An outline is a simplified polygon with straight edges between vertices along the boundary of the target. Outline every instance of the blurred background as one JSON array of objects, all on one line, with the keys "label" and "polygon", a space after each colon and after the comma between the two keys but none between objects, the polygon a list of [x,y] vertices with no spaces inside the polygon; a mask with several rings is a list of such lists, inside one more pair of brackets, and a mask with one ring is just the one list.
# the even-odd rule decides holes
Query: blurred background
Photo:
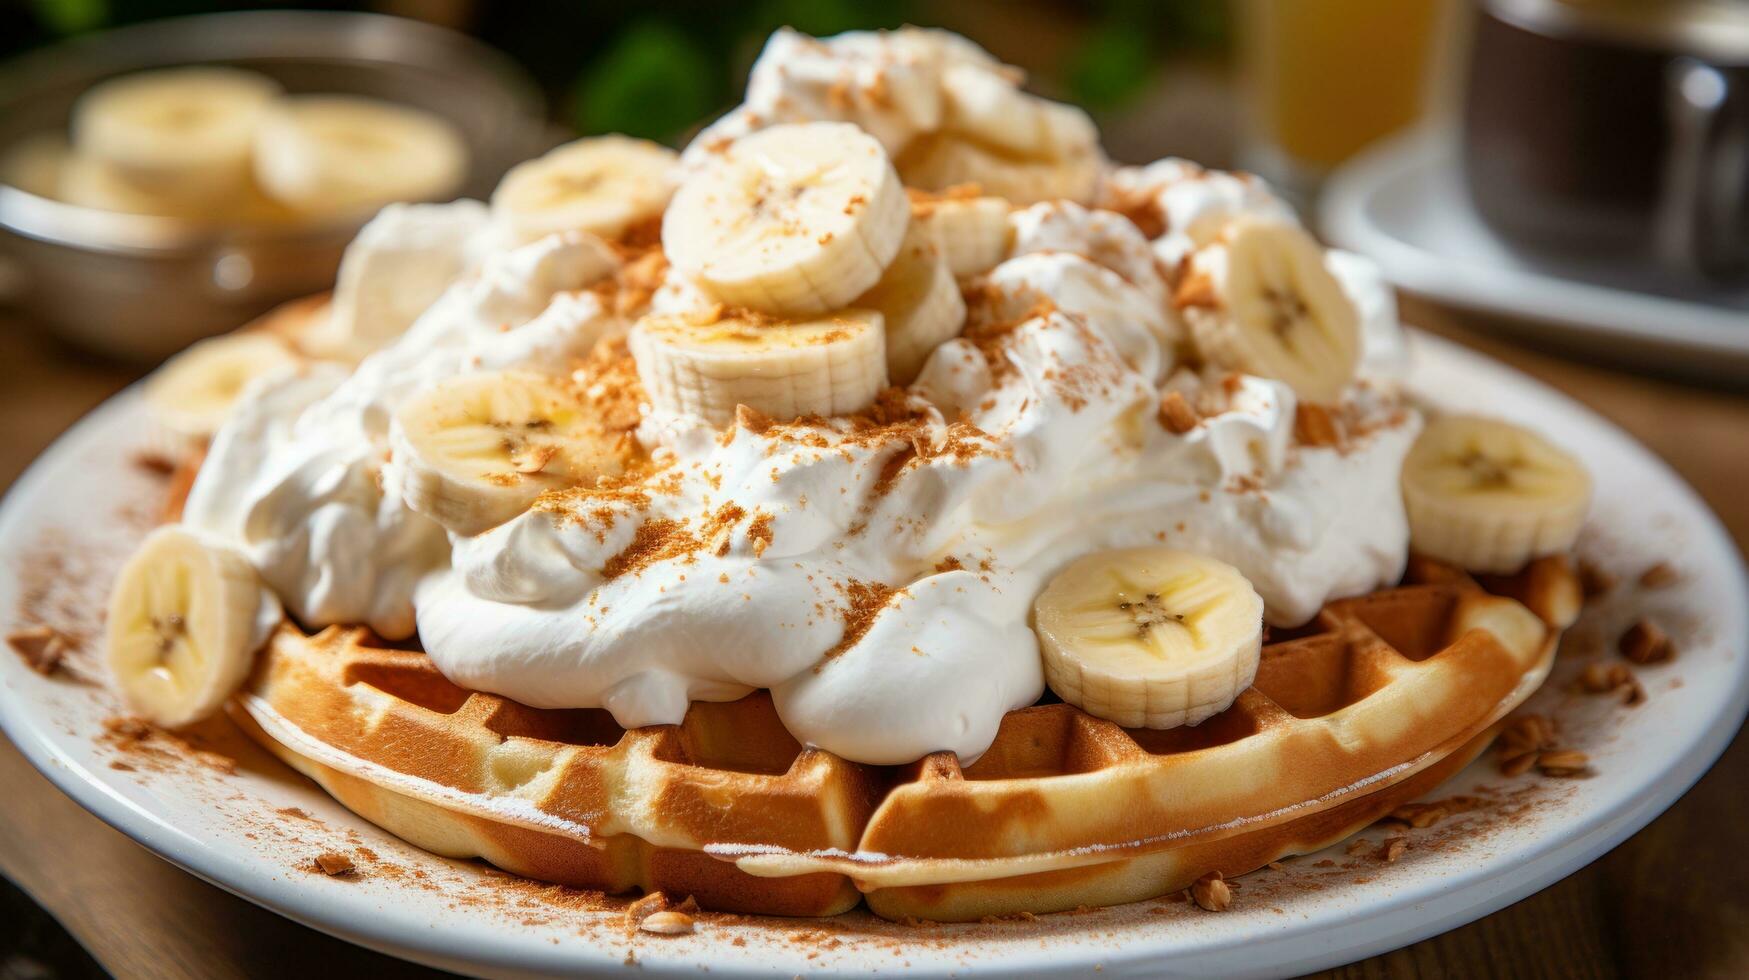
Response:
[{"label": "blurred background", "polygon": [[[195,63],[240,65],[271,75],[290,92],[355,93],[445,119],[465,146],[465,163],[441,194],[487,195],[506,167],[579,134],[622,132],[677,145],[736,102],[765,37],[784,24],[814,35],[908,23],[952,28],[1029,73],[1032,90],[1091,109],[1113,159],[1137,164],[1172,155],[1257,172],[1275,183],[1333,243],[1371,256],[1400,291],[1405,321],[1484,350],[1582,399],[1661,453],[1709,499],[1739,543],[1749,540],[1749,299],[1749,3],[1744,0],[757,0],[732,4],[696,0],[387,0],[301,4],[305,10],[372,17],[224,19],[271,5],[210,0],[0,0],[0,433],[0,487],[80,415],[195,338],[235,327],[279,302],[329,287],[342,248],[368,212],[313,210],[286,196],[234,198],[223,213],[155,213],[156,202],[64,183],[72,105],[97,82],[135,70]],[[1447,951],[1424,962],[1488,964],[1504,944],[1533,975],[1652,975],[1681,961],[1698,973],[1738,976],[1749,958],[1740,858],[1749,830],[1719,831],[1717,816],[1741,798],[1742,748],[1680,806],[1603,862],[1508,912],[1414,948]],[[69,826],[119,868],[231,915],[236,923],[288,935],[294,928],[167,868],[62,799],[9,752],[22,813]],[[101,975],[101,968],[19,889],[0,887],[0,978]],[[37,897],[61,895],[57,915],[84,915],[40,856],[0,840],[0,867]],[[1641,864],[1678,860],[1688,869],[1680,892],[1644,890]],[[335,954],[339,944],[299,931],[302,953],[285,955],[282,973]],[[1615,922],[1658,922],[1660,942],[1618,945]],[[76,929],[82,942],[174,942],[105,928]]]}]

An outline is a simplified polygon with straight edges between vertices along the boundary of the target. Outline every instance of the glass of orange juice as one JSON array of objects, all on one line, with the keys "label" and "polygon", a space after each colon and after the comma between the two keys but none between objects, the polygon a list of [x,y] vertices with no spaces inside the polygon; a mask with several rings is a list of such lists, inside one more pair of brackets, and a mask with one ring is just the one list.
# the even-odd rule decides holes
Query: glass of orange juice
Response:
[{"label": "glass of orange juice", "polygon": [[1240,164],[1263,175],[1303,201],[1333,168],[1369,144],[1420,119],[1433,99],[1436,55],[1458,17],[1459,0],[1237,0],[1242,98],[1246,113],[1240,153]]}]

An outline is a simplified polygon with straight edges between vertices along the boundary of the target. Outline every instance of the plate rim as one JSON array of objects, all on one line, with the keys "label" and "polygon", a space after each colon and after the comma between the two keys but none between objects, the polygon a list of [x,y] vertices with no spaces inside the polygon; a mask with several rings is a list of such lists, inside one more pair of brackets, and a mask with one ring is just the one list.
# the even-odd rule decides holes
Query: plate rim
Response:
[{"label": "plate rim", "polygon": [[[1422,177],[1451,165],[1460,139],[1453,126],[1436,124],[1391,137],[1368,149],[1335,172],[1325,186],[1318,213],[1320,227],[1334,244],[1378,261],[1386,279],[1404,290],[1455,306],[1539,322],[1579,337],[1604,335],[1614,341],[1672,353],[1726,357],[1749,364],[1749,313],[1709,304],[1571,280],[1524,267],[1510,268],[1479,264],[1464,256],[1439,254],[1391,233],[1373,218],[1380,193],[1408,177]],[[1549,295],[1554,290],[1560,294],[1549,300],[1525,299]],[[1641,324],[1659,323],[1657,330]]]},{"label": "plate rim", "polygon": [[[1265,930],[1244,946],[1254,955],[1274,948],[1271,959],[1234,963],[1230,936],[1173,946],[1171,965],[1158,962],[1162,949],[1146,937],[1104,948],[1015,946],[971,963],[951,962],[920,949],[912,957],[916,975],[998,972],[1011,976],[1041,975],[1097,962],[1113,976],[1204,973],[1212,967],[1236,976],[1268,976],[1326,968],[1395,949],[1474,921],[1546,887],[1590,863],[1654,820],[1709,770],[1735,737],[1749,710],[1749,657],[1740,657],[1735,668],[1737,683],[1720,712],[1686,741],[1678,761],[1626,796],[1628,802],[1587,812],[1554,843],[1525,841],[1447,879],[1437,893],[1403,896]],[[88,812],[175,865],[235,896],[340,939],[430,966],[503,975],[549,975],[620,967],[619,953],[609,948],[527,943],[509,931],[493,936],[409,927],[364,896],[336,896],[263,871],[261,862],[211,846],[122,795],[10,708],[22,695],[8,682],[0,686],[0,727],[38,771]],[[1486,370],[1535,395],[1563,403],[1665,480],[1705,534],[1694,548],[1712,548],[1732,594],[1749,595],[1749,575],[1730,535],[1693,489],[1657,455],[1579,401],[1497,360],[1421,331],[1410,331],[1416,358],[1453,359],[1461,370]],[[70,428],[33,462],[0,500],[0,542],[16,537],[28,512],[20,501],[34,498],[62,459],[73,456],[134,406],[139,385],[113,396]],[[647,976],[695,976],[697,964],[640,948],[640,966]],[[756,964],[718,963],[715,971],[728,976],[791,972],[806,965],[787,956]],[[1749,621],[1735,638],[1738,650],[1749,654]],[[1496,886],[1478,894],[1483,882]]]}]

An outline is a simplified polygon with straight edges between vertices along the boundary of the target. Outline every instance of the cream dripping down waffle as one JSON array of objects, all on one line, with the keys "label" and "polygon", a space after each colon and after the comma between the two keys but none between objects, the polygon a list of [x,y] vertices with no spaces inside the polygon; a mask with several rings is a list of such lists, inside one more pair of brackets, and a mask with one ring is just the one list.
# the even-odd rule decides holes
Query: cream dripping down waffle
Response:
[{"label": "cream dripping down waffle", "polygon": [[1460,769],[1541,681],[1579,594],[1565,559],[1586,513],[1590,480],[1578,462],[1531,431],[1480,416],[1424,416],[1397,385],[1404,352],[1390,291],[1364,258],[1323,249],[1261,180],[1169,159],[1139,168],[1110,163],[1085,112],[1026,93],[1019,74],[956,35],[913,28],[815,39],[780,30],[753,69],[745,101],[678,153],[622,136],[580,140],[510,171],[491,201],[386,208],[348,251],[334,292],[180,355],[147,385],[166,443],[200,462],[176,520],[151,534],[117,580],[108,643],[115,683],[142,716],[176,726],[220,710],[355,811],[417,844],[542,879],[613,891],[656,890],[736,911],[825,916],[864,902],[883,916],[954,919],[1132,901],[1336,841]]}]

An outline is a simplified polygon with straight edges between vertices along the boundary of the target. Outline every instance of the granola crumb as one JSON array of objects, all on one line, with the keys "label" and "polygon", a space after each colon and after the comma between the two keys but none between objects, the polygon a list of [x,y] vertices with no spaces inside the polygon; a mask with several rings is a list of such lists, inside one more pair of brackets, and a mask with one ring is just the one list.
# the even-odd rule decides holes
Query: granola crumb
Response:
[{"label": "granola crumb", "polygon": [[1326,407],[1306,402],[1299,402],[1296,406],[1294,424],[1294,437],[1302,445],[1319,448],[1330,448],[1340,445],[1341,437],[1334,419]]},{"label": "granola crumb", "polygon": [[149,450],[142,450],[134,455],[132,461],[137,468],[154,476],[165,478],[175,472],[178,466],[177,462],[169,456],[160,452]]},{"label": "granola crumb", "polygon": [[1266,864],[1267,868],[1274,871],[1282,871],[1286,869],[1286,865],[1279,861],[1271,861]]},{"label": "granola crumb", "polygon": [[1611,591],[1618,582],[1615,576],[1589,561],[1581,561],[1578,565],[1578,575],[1583,597],[1588,601]]},{"label": "granola crumb", "polygon": [[1227,910],[1232,903],[1232,891],[1220,872],[1212,871],[1198,878],[1191,887],[1191,895],[1196,904],[1208,912],[1221,912]]},{"label": "granola crumb", "polygon": [[1644,702],[1646,693],[1626,664],[1596,662],[1586,666],[1580,677],[1580,686],[1583,691],[1592,694],[1606,694],[1619,697],[1624,704],[1631,706]]},{"label": "granola crumb", "polygon": [[1399,836],[1387,839],[1377,855],[1387,863],[1395,863],[1400,859],[1409,847],[1408,838]]},{"label": "granola crumb", "polygon": [[1650,664],[1666,662],[1673,659],[1678,652],[1673,641],[1658,627],[1646,619],[1641,619],[1628,629],[1619,640],[1619,650],[1624,657],[1637,664]]},{"label": "granola crumb", "polygon": [[1164,396],[1161,400],[1158,411],[1158,418],[1162,427],[1176,435],[1182,435],[1194,429],[1198,423],[1197,415],[1180,392],[1174,391]]},{"label": "granola crumb", "polygon": [[1564,749],[1544,752],[1537,759],[1537,766],[1544,774],[1552,776],[1576,776],[1588,771],[1588,756],[1582,752]]},{"label": "granola crumb", "polygon": [[65,658],[75,647],[74,641],[65,633],[45,624],[17,630],[7,635],[6,642],[31,670],[44,676],[53,676],[62,669]]},{"label": "granola crumb", "polygon": [[624,924],[627,935],[636,932],[646,918],[667,909],[667,899],[663,893],[657,891],[648,893],[629,904],[624,913]]},{"label": "granola crumb", "polygon": [[1661,561],[1646,569],[1638,578],[1638,585],[1645,589],[1661,589],[1676,584],[1681,578],[1680,573],[1667,562]]},{"label": "granola crumb", "polygon": [[640,931],[660,935],[680,935],[692,933],[694,929],[694,920],[691,916],[677,910],[662,910],[651,913],[639,922],[637,927]]},{"label": "granola crumb", "polygon": [[356,872],[355,864],[349,856],[339,852],[329,851],[315,855],[314,864],[324,874],[331,877],[347,876]]},{"label": "granola crumb", "polygon": [[1552,723],[1541,715],[1526,715],[1519,718],[1504,730],[1499,740],[1498,751],[1499,768],[1503,775],[1516,776],[1524,773],[1536,766],[1539,752],[1553,745],[1554,731]]}]

